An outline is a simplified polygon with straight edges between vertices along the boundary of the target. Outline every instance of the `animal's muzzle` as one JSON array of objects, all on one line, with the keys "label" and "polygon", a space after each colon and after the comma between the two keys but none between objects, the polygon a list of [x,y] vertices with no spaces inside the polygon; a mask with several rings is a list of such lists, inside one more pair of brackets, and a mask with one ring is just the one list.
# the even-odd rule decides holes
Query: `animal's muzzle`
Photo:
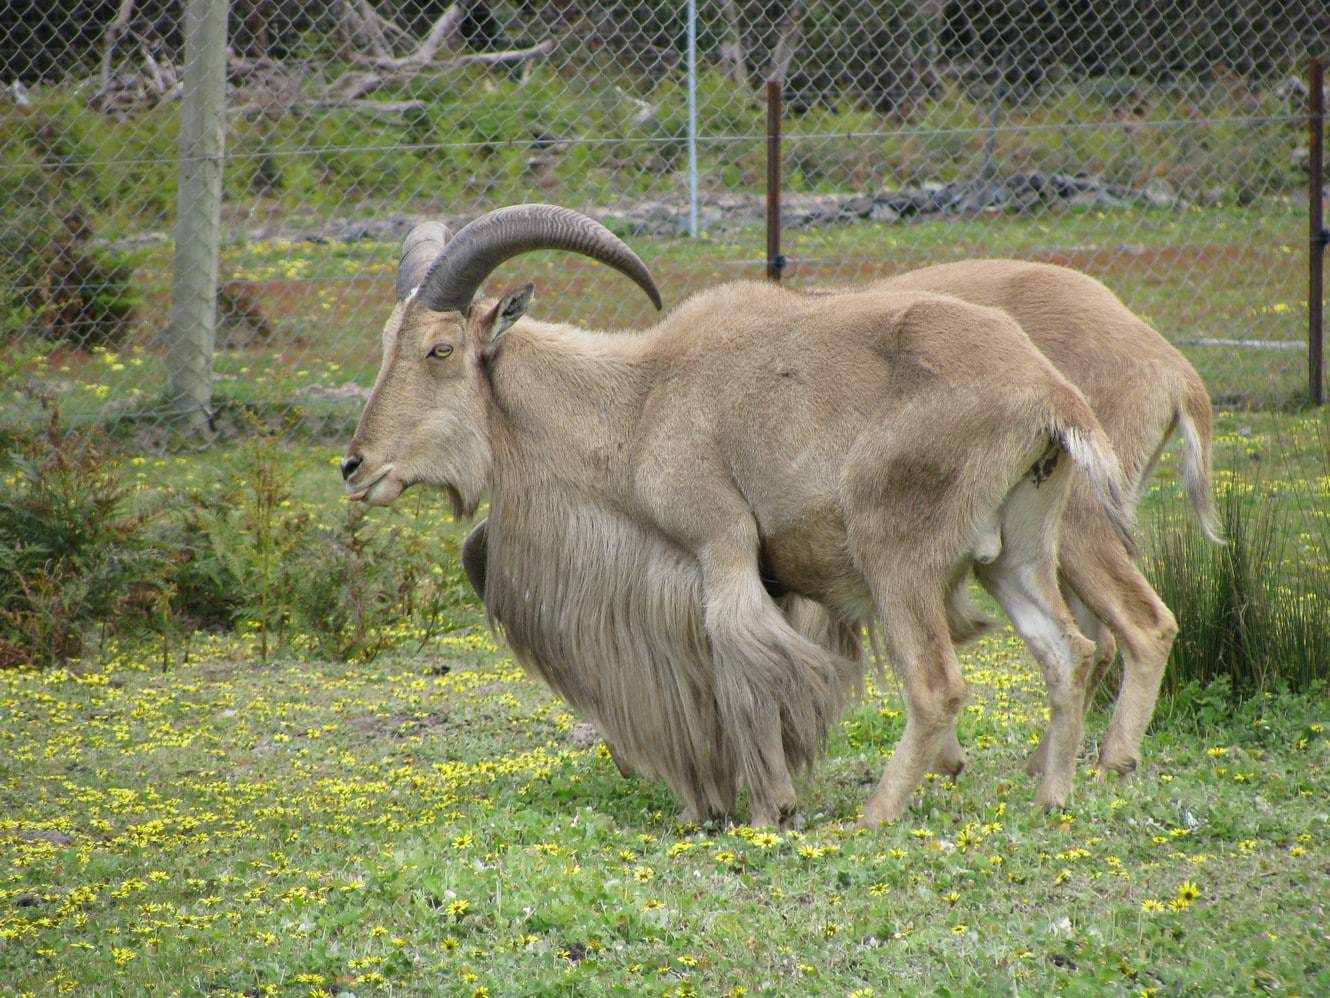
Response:
[{"label": "animal's muzzle", "polygon": [[362,464],[364,459],[360,456],[354,454],[347,457],[342,463],[340,467],[342,477],[344,481],[349,481]]}]

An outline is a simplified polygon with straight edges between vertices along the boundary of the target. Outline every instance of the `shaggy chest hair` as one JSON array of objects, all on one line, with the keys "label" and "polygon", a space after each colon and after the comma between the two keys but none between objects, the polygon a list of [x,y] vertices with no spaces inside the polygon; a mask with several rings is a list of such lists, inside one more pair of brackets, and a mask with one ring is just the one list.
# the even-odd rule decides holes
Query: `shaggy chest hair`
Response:
[{"label": "shaggy chest hair", "polygon": [[488,558],[486,609],[524,667],[598,727],[620,761],[643,775],[661,779],[695,815],[733,813],[736,794],[734,755],[719,717],[714,691],[714,664],[703,624],[701,575],[693,558],[620,515],[554,488],[515,494],[496,482]]}]

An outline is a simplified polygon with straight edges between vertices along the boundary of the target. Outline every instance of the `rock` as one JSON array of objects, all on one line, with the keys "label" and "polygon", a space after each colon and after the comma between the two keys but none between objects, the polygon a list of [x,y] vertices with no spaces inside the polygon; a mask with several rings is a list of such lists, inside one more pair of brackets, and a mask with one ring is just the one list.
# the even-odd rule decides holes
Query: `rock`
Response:
[{"label": "rock", "polygon": [[1121,204],[1120,200],[1104,190],[1086,190],[1075,193],[1066,199],[1067,204],[1078,207],[1116,207]]},{"label": "rock", "polygon": [[874,199],[875,207],[886,207],[896,212],[898,218],[906,218],[918,214],[923,206],[924,202],[928,200],[928,195],[921,192],[897,191],[877,195]]},{"label": "rock", "polygon": [[883,223],[895,223],[901,221],[901,214],[889,204],[885,203],[874,203],[867,216],[872,221]]},{"label": "rock", "polygon": [[865,195],[855,195],[846,200],[841,206],[841,214],[848,217],[873,217],[872,213],[876,205],[874,199]]},{"label": "rock", "polygon": [[1149,182],[1140,192],[1140,196],[1147,204],[1165,207],[1172,207],[1178,204],[1180,200],[1177,194],[1166,181],[1156,179]]},{"label": "rock", "polygon": [[18,907],[32,907],[38,905],[40,901],[39,897],[36,893],[24,891],[18,894],[13,899],[13,903]]}]

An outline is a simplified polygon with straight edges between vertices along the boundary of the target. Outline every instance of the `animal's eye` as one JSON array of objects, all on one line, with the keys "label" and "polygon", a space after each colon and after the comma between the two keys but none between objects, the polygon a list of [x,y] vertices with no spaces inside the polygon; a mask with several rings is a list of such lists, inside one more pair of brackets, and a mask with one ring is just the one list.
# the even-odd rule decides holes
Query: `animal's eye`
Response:
[{"label": "animal's eye", "polygon": [[446,359],[453,351],[453,347],[445,343],[440,343],[432,347],[428,353],[428,357],[435,359]]}]

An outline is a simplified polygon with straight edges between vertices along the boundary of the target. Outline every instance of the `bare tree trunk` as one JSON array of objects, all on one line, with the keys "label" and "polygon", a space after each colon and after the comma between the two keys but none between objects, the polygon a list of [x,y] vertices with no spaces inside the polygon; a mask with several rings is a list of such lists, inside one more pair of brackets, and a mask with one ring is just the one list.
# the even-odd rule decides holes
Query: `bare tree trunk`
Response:
[{"label": "bare tree trunk", "polygon": [[121,0],[116,17],[107,28],[104,37],[100,77],[100,92],[105,93],[110,89],[115,49],[120,38],[128,28],[134,12],[135,0]]},{"label": "bare tree trunk", "polygon": [[735,0],[722,0],[722,8],[729,36],[720,49],[721,62],[725,65],[727,73],[737,86],[745,90],[751,89],[751,85],[748,76],[745,51],[742,38],[741,25],[741,15]]},{"label": "bare tree trunk", "polygon": [[784,82],[789,67],[800,41],[801,24],[804,11],[802,0],[792,0],[789,7],[772,53],[771,65],[766,79]]},{"label": "bare tree trunk", "polygon": [[337,5],[339,29],[354,48],[368,47],[376,59],[389,59],[393,58],[393,49],[388,37],[389,33],[399,40],[406,37],[406,33],[389,19],[382,16],[370,5],[369,0],[340,0]]},{"label": "bare tree trunk", "polygon": [[[774,23],[768,28],[760,28],[754,59],[762,58],[765,41],[774,33],[775,38],[770,50],[770,61],[763,76],[764,80],[784,80],[799,45],[804,9],[803,0],[793,0],[786,6],[778,28]],[[721,47],[721,60],[730,78],[745,91],[754,90],[754,82],[750,77],[750,70],[759,70],[749,65],[749,55],[744,42],[743,30],[745,15],[737,0],[720,0],[727,29],[727,39]]]}]

